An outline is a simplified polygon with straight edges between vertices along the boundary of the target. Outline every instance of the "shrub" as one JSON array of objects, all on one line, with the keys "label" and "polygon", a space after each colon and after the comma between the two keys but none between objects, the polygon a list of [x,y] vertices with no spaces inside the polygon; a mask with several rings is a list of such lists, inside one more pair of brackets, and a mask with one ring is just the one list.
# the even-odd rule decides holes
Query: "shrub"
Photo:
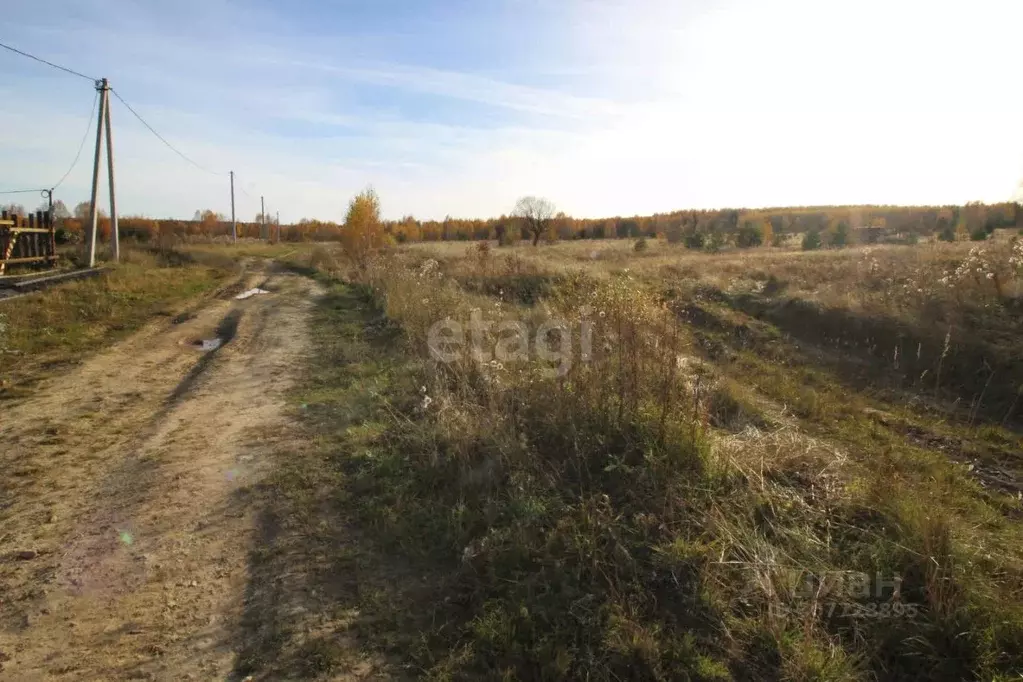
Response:
[{"label": "shrub", "polygon": [[970,233],[970,237],[971,241],[984,241],[988,239],[989,233],[985,228],[979,228]]},{"label": "shrub", "polygon": [[725,234],[716,230],[711,233],[709,240],[707,240],[706,247],[708,251],[715,252],[719,251],[727,244],[727,240]]},{"label": "shrub", "polygon": [[495,229],[498,246],[502,247],[513,246],[518,242],[519,235],[514,227],[502,223],[497,225]]},{"label": "shrub", "polygon": [[492,259],[492,249],[489,240],[485,240],[473,243],[467,250],[467,261],[474,264],[477,269],[483,273],[488,273]]},{"label": "shrub", "polygon": [[956,233],[954,228],[950,223],[940,230],[937,236],[938,240],[948,242],[952,242],[956,241]]},{"label": "shrub", "polygon": [[706,238],[704,233],[694,231],[684,236],[684,243],[687,248],[694,249],[703,249],[706,242]]},{"label": "shrub", "polygon": [[762,229],[753,223],[748,222],[738,231],[736,242],[737,246],[741,248],[748,248],[760,246],[763,242],[763,236]]},{"label": "shrub", "polygon": [[310,255],[309,265],[312,269],[321,271],[330,275],[336,275],[340,269],[336,260],[330,250],[323,246],[317,246]]},{"label": "shrub", "polygon": [[641,253],[646,251],[648,247],[647,241],[646,237],[641,237],[635,241],[634,248],[635,253]]},{"label": "shrub", "polygon": [[830,238],[830,246],[837,248],[842,248],[846,246],[850,243],[850,227],[844,222],[839,222]]},{"label": "shrub", "polygon": [[78,244],[81,240],[81,233],[69,229],[65,227],[60,227],[55,230],[55,241],[59,244]]},{"label": "shrub", "polygon": [[821,248],[822,242],[820,233],[816,230],[811,230],[804,235],[802,242],[802,246],[803,250],[815,250]]}]

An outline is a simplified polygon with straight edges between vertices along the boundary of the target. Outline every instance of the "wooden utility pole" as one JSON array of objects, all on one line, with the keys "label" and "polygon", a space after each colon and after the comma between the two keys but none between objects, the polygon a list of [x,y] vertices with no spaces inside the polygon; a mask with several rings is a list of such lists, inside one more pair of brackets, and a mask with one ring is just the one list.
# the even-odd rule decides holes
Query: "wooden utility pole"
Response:
[{"label": "wooden utility pole", "polygon": [[109,110],[109,84],[105,77],[96,83],[96,88],[99,93],[99,111],[94,159],[93,176],[90,199],[90,218],[88,226],[87,242],[88,268],[95,268],[96,243],[98,231],[99,219],[97,202],[101,152],[102,153],[104,128],[106,131],[107,143],[108,178],[110,197],[112,254],[115,261],[119,258],[119,245],[115,193],[113,148]]},{"label": "wooden utility pole", "polygon": [[266,222],[265,207],[264,198],[261,194],[261,227],[260,238],[269,240],[269,234],[266,228]]},{"label": "wooden utility pole", "polygon": [[230,173],[231,203],[232,233],[232,241],[237,242],[237,227],[235,211],[234,177],[233,169]]},{"label": "wooden utility pole", "polygon": [[111,237],[111,254],[115,263],[119,261],[119,235],[115,193],[114,155],[113,149],[111,115],[110,111],[109,88],[106,79],[103,79],[104,89],[104,96],[108,102],[105,108],[105,125],[110,205]]},{"label": "wooden utility pole", "polygon": [[89,268],[93,268],[95,264],[95,257],[96,237],[98,230],[98,216],[97,203],[100,166],[100,160],[102,149],[102,140],[107,102],[106,93],[107,82],[104,78],[96,84],[96,88],[100,93],[99,97],[97,127],[93,174],[90,201],[90,215],[87,239],[87,260]]},{"label": "wooden utility pole", "polygon": [[280,244],[281,238],[281,230],[279,216],[279,210],[276,213],[276,242]]}]

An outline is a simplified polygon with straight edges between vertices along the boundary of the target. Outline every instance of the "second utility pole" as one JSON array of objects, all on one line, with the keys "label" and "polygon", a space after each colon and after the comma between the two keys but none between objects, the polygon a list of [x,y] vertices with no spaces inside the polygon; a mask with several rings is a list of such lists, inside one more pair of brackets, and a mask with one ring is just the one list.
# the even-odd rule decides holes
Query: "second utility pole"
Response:
[{"label": "second utility pole", "polygon": [[264,198],[261,194],[261,230],[260,235],[261,239],[268,239],[268,236],[266,228],[266,220]]},{"label": "second utility pole", "polygon": [[106,117],[105,126],[108,169],[108,180],[110,200],[110,214],[111,244],[112,256],[115,263],[119,262],[119,238],[118,221],[115,197],[114,161],[109,93],[110,91],[106,79],[103,79],[106,101]]},{"label": "second utility pole", "polygon": [[107,83],[104,79],[96,83],[96,88],[99,92],[99,105],[93,174],[90,201],[90,215],[88,227],[87,244],[87,260],[89,269],[95,267],[95,255],[98,226],[98,211],[97,207],[98,189],[103,137],[103,132],[107,102]]},{"label": "second utility pole", "polygon": [[237,242],[237,226],[235,212],[234,176],[234,172],[230,170],[231,203],[232,233],[232,242]]}]

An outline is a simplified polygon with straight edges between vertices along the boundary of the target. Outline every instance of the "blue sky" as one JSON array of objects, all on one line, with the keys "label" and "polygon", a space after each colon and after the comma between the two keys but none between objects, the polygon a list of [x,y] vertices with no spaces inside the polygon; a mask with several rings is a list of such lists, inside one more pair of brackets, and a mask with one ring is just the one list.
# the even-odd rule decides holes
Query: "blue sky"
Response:
[{"label": "blue sky", "polygon": [[[521,194],[543,194],[574,216],[643,214],[680,208],[842,203],[938,203],[1009,199],[1023,174],[1023,105],[1016,26],[1023,25],[1023,4],[1011,0],[943,1],[675,0],[296,0],[289,2],[222,0],[6,0],[0,10],[0,40],[110,82],[156,129],[196,162],[219,173],[238,172],[238,213],[248,219],[257,212],[260,192],[285,221],[308,217],[339,220],[352,193],[373,184],[389,217],[490,216],[508,212]],[[51,185],[66,170],[82,139],[94,94],[89,83],[0,50],[0,190]],[[120,213],[184,217],[203,207],[228,213],[227,177],[199,172],[168,150],[115,101],[113,109]],[[69,205],[88,197],[92,139],[80,162],[58,193]]]}]

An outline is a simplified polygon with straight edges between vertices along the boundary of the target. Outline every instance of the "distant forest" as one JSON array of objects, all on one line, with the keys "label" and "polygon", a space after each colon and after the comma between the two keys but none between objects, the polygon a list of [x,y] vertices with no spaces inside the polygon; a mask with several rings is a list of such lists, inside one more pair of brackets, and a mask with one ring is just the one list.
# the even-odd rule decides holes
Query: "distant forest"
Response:
[{"label": "distant forest", "polygon": [[[648,216],[578,219],[559,212],[546,223],[544,241],[562,240],[655,237],[697,248],[788,244],[797,235],[821,246],[841,246],[853,243],[906,243],[933,236],[949,241],[979,239],[999,228],[1023,228],[1023,209],[1019,203],[1006,202],[995,204],[969,203],[964,206],[853,206],[702,210],[683,210]],[[486,219],[456,219],[422,221],[410,216],[383,224],[393,242],[497,240],[509,244],[524,237],[521,218],[508,216]],[[122,237],[147,242],[166,238],[225,237],[231,234],[231,223],[221,214],[209,210],[196,212],[192,220],[163,220],[130,216],[118,218]],[[280,227],[281,241],[328,241],[340,239],[343,223],[306,219]],[[79,240],[88,217],[88,204],[83,202],[70,211],[59,201],[54,205],[62,242]],[[237,223],[240,238],[260,238],[260,215],[252,221]],[[99,223],[102,237],[109,233],[109,219],[103,214]],[[4,208],[23,213],[22,207],[11,205]]]}]

